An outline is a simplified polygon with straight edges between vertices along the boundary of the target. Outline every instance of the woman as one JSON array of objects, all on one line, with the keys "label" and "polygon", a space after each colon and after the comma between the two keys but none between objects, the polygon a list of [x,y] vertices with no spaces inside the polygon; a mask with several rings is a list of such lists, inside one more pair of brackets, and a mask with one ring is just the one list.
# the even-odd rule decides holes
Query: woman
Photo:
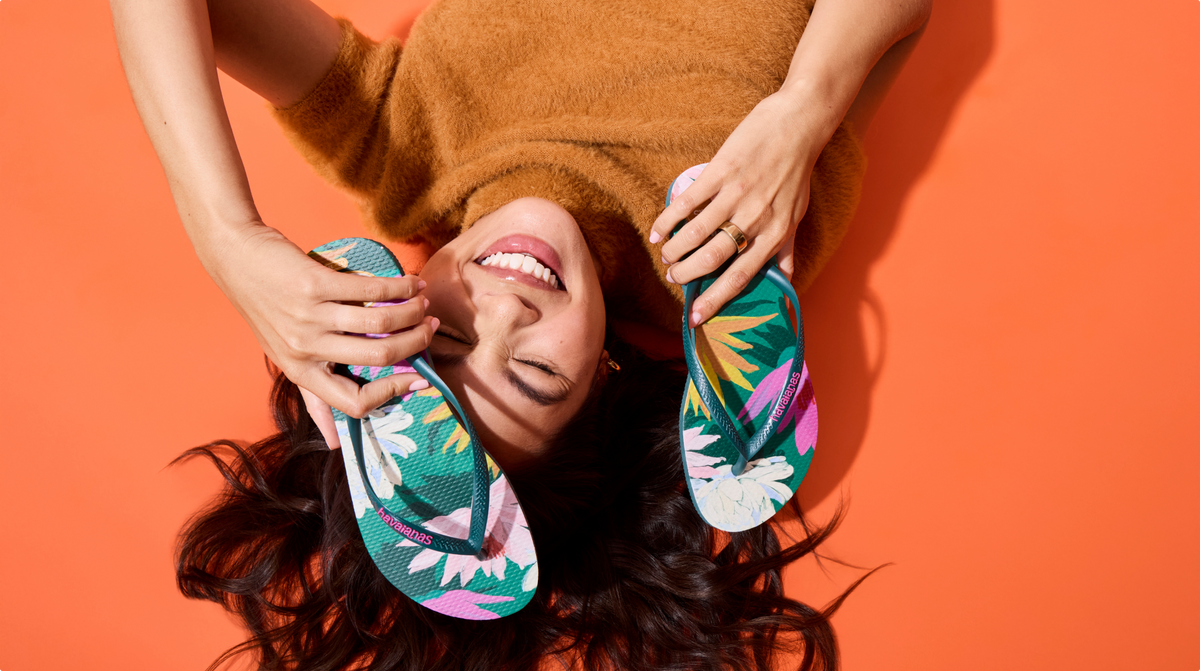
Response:
[{"label": "woman", "polygon": [[[361,387],[331,373],[331,362],[385,366],[429,346],[447,365],[447,378],[503,467],[530,475],[559,458],[579,459],[590,467],[555,471],[552,480],[594,471],[608,483],[624,480],[629,500],[563,506],[565,520],[592,519],[595,535],[577,539],[570,553],[617,528],[658,550],[633,562],[601,556],[599,576],[617,565],[648,567],[666,556],[708,563],[690,594],[684,571],[668,571],[649,614],[674,604],[676,618],[635,617],[606,634],[588,608],[616,617],[640,588],[620,579],[606,602],[603,585],[578,586],[581,573],[563,570],[531,616],[566,624],[524,652],[501,655],[505,664],[531,663],[566,639],[591,659],[641,667],[689,658],[693,667],[764,661],[780,624],[810,637],[809,656],[829,657],[828,623],[778,594],[778,567],[812,548],[811,542],[779,555],[772,533],[731,543],[714,561],[711,535],[694,533],[681,545],[663,544],[664,526],[695,531],[672,506],[688,503],[674,487],[656,490],[658,473],[679,474],[654,457],[663,451],[653,432],[671,423],[649,402],[620,415],[623,435],[585,449],[564,438],[622,405],[612,378],[604,380],[606,322],[635,321],[663,329],[679,328],[678,284],[716,270],[737,252],[730,237],[708,237],[725,220],[740,226],[750,243],[687,317],[694,325],[711,318],[772,255],[803,289],[838,242],[854,205],[862,163],[854,136],[839,126],[844,118],[861,132],[928,14],[928,3],[823,2],[812,8],[800,3],[658,5],[607,3],[601,11],[567,3],[482,4],[464,1],[437,4],[417,25],[402,60],[398,44],[374,45],[308,3],[214,1],[210,3],[112,1],[130,86],[199,256],[287,378],[353,417],[413,388],[416,376],[396,375]],[[300,146],[321,171],[360,196],[370,225],[390,237],[420,236],[440,246],[421,274],[396,280],[338,275],[313,262],[257,217],[216,84],[214,62],[272,102]],[[291,465],[312,462],[307,417],[294,411],[291,389],[281,381],[282,435],[258,448],[277,459],[241,461],[241,496],[271,500],[290,488],[310,487],[301,499],[335,506],[340,494],[312,491],[315,475],[284,477]],[[490,273],[493,252],[532,253],[526,232],[563,258],[553,281]],[[655,204],[675,173],[711,158],[709,169],[659,217]],[[375,619],[354,622],[361,609],[349,610],[350,629],[369,640],[383,624],[402,630],[395,601],[379,601]],[[645,626],[682,621],[692,634],[724,647],[706,658],[694,644],[674,651],[669,635]],[[618,443],[630,449],[628,474],[607,473],[592,456]],[[316,654],[294,632],[262,648],[286,657],[291,644],[308,669]],[[712,203],[652,256],[636,235],[653,244],[708,199]],[[307,396],[309,411],[333,446],[329,408]],[[345,649],[330,668],[382,652],[362,644]],[[427,300],[367,310],[351,303],[414,298],[424,289]],[[198,557],[196,526],[183,553],[187,566],[205,565]],[[283,572],[276,567],[255,588],[280,590]],[[456,648],[423,648],[443,665]],[[192,592],[223,600],[238,592],[226,585],[224,591]],[[371,341],[344,334],[384,332],[393,336]],[[646,516],[656,500],[674,513]],[[646,634],[654,644],[640,653],[634,640]],[[504,383],[533,393],[496,394]],[[793,619],[768,621],[791,608]],[[321,548],[344,547],[325,536]],[[337,515],[321,516],[327,532]],[[399,647],[411,662],[415,647]]]}]

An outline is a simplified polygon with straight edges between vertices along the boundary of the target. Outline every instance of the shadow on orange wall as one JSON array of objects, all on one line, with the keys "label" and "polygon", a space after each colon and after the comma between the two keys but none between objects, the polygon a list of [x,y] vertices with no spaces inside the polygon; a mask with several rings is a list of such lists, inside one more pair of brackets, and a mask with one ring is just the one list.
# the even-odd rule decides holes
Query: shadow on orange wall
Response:
[{"label": "shadow on orange wall", "polygon": [[865,146],[869,162],[862,200],[846,239],[815,284],[801,299],[821,422],[818,445],[809,474],[798,493],[802,507],[810,511],[837,489],[860,452],[869,422],[873,389],[887,359],[887,313],[870,286],[870,271],[895,234],[908,193],[928,167],[960,102],[991,56],[994,39],[993,0],[938,2],[927,30],[866,134]]}]

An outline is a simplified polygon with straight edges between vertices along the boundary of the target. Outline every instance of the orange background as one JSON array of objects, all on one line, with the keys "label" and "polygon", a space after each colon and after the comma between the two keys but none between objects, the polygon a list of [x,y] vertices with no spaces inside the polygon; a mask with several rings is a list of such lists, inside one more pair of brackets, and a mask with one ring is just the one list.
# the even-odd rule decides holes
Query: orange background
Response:
[{"label": "orange background", "polygon": [[[821,519],[844,497],[850,512],[827,552],[864,567],[893,563],[864,584],[835,619],[848,670],[1200,669],[1200,17],[1196,0],[1132,3],[1103,0],[938,0],[928,33],[866,138],[871,162],[862,208],[841,252],[803,302],[823,427],[813,471],[798,495]],[[3,224],[3,466],[0,470],[0,670],[202,668],[241,635],[217,606],[184,600],[174,589],[171,556],[177,529],[217,490],[216,474],[201,464],[164,468],[183,449],[219,437],[254,439],[266,434],[268,377],[252,336],[194,259],[124,83],[104,2],[4,0],[0,4],[0,220]],[[304,248],[360,231],[355,208],[294,157],[255,96],[225,80],[229,107],[261,212]],[[375,37],[403,29],[415,12],[401,1],[329,0],[323,6],[349,16]],[[859,572],[809,564],[788,573],[790,594],[822,604]]]}]

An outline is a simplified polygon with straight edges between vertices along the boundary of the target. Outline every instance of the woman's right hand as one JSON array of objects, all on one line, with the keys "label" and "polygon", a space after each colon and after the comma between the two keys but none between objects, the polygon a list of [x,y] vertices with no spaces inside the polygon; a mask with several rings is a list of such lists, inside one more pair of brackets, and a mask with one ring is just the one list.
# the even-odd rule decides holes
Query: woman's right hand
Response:
[{"label": "woman's right hand", "polygon": [[[391,398],[429,385],[415,373],[394,375],[371,382],[361,388],[352,380],[333,373],[333,362],[351,365],[387,366],[425,350],[438,326],[436,318],[424,316],[428,301],[418,296],[425,283],[413,274],[399,278],[369,277],[335,271],[314,260],[276,230],[256,222],[221,240],[196,241],[197,252],[204,266],[249,325],[266,354],[305,393],[306,404],[332,449],[339,446],[329,405],[358,418]],[[365,308],[362,303],[400,302],[405,304]],[[368,338],[358,334],[392,334],[381,338]]]}]

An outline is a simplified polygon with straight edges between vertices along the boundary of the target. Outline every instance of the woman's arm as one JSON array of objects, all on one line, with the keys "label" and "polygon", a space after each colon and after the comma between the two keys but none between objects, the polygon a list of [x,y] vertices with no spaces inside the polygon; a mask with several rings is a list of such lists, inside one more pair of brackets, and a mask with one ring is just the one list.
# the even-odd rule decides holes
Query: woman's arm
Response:
[{"label": "woman's arm", "polygon": [[[110,0],[119,50],[137,109],[166,174],[181,219],[203,266],[245,319],[268,356],[292,380],[348,414],[360,416],[391,397],[405,392],[420,378],[412,374],[392,376],[359,389],[351,380],[333,375],[331,361],[361,365],[388,365],[425,348],[434,332],[421,299],[392,307],[364,308],[348,303],[403,300],[416,296],[422,285],[418,278],[369,278],[335,272],[311,259],[276,230],[263,224],[254,203],[220,92],[216,64],[278,106],[295,103],[316,86],[337,57],[341,27],[320,9],[305,0],[142,0]],[[401,332],[391,338],[369,339],[344,334]]]},{"label": "woman's arm", "polygon": [[[792,254],[796,228],[807,207],[811,173],[818,156],[845,117],[861,133],[927,22],[933,0],[818,0],[794,55],[782,89],[762,101],[732,133],[698,179],[661,214],[651,229],[651,243],[667,237],[676,224],[707,200],[713,200],[703,211],[661,246],[665,262],[670,263],[667,279],[682,284],[718,269],[737,250],[728,236],[717,236],[705,244],[719,225],[728,220],[742,229],[750,243],[740,256],[693,305],[691,324],[704,322],[741,291],[760,268],[774,255],[789,276],[793,269]],[[697,248],[698,252],[678,261]]]}]

